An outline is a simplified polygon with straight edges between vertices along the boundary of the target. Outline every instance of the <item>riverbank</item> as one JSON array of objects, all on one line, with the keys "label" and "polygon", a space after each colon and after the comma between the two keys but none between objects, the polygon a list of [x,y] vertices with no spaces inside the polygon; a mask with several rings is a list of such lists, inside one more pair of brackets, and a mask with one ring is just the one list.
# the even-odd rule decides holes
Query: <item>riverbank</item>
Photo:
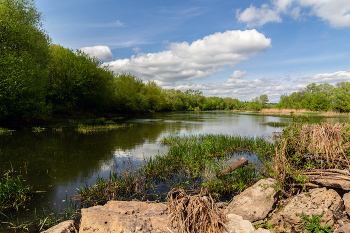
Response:
[{"label": "riverbank", "polygon": [[284,116],[299,115],[303,115],[311,117],[350,117],[350,113],[346,112],[345,113],[334,111],[312,111],[305,109],[287,109],[269,108],[265,108],[258,112],[250,111],[246,111],[244,112],[251,113],[257,113],[262,115],[277,116]]}]

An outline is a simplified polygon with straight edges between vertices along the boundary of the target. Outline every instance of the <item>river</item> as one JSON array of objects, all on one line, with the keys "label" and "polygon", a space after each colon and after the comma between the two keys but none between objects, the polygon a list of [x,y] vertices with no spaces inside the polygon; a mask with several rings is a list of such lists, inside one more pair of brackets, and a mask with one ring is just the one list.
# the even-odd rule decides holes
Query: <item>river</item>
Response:
[{"label": "river", "polygon": [[11,213],[21,221],[31,220],[34,210],[46,206],[63,209],[66,205],[66,199],[75,195],[79,187],[86,184],[93,185],[97,176],[108,178],[111,165],[115,163],[121,164],[126,160],[130,159],[135,170],[146,159],[158,153],[162,154],[167,151],[167,146],[160,145],[160,140],[165,136],[172,134],[180,135],[203,134],[223,134],[249,136],[269,136],[275,131],[282,131],[282,129],[260,124],[268,121],[281,122],[289,122],[291,118],[253,115],[246,115],[230,111],[213,111],[211,112],[177,112],[155,113],[124,119],[117,123],[133,123],[134,127],[120,128],[111,131],[88,134],[79,133],[72,128],[64,128],[59,133],[49,128],[37,134],[29,130],[14,131],[11,135],[0,135],[0,172],[3,174],[10,170],[24,179],[26,184],[30,184],[33,188],[34,193],[27,205]]}]

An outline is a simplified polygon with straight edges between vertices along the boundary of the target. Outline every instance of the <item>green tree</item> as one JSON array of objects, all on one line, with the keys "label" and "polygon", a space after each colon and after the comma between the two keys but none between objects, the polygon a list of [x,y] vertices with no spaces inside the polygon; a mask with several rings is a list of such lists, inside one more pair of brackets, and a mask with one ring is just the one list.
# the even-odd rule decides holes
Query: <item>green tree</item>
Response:
[{"label": "green tree", "polygon": [[268,96],[265,94],[264,95],[260,95],[259,99],[263,106],[264,108],[266,106],[267,102],[269,102]]},{"label": "green tree", "polygon": [[72,50],[56,45],[51,45],[51,57],[49,71],[49,87],[48,98],[55,107],[55,110],[66,111],[74,110],[77,108],[86,110],[90,110],[94,109],[99,110],[103,110],[108,108],[112,100],[114,92],[113,88],[114,80],[114,75],[108,68],[100,67],[100,61],[96,58],[92,58],[85,54],[79,51],[73,52]]},{"label": "green tree", "polygon": [[43,118],[49,111],[45,99],[48,81],[47,76],[50,51],[49,47],[50,43],[50,39],[42,28],[41,22],[42,20],[42,14],[38,12],[33,0],[0,0],[0,119],[16,117],[25,118]]}]

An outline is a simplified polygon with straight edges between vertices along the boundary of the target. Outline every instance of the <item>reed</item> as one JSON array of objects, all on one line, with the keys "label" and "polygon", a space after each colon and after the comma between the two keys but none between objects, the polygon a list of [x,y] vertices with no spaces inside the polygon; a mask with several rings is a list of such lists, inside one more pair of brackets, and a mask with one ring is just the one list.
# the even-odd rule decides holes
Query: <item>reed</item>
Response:
[{"label": "reed", "polygon": [[310,171],[314,169],[320,169],[322,170],[335,168],[340,169],[348,168],[350,161],[350,124],[341,124],[339,123],[332,125],[326,123],[324,124],[294,124],[286,128],[276,148],[272,163],[270,176],[274,177],[278,182],[277,188],[288,196],[300,190],[296,188],[296,185],[302,185],[308,182],[307,177],[301,174],[306,171]]},{"label": "reed", "polygon": [[95,125],[89,125],[79,124],[77,128],[76,129],[77,132],[85,134],[87,133],[91,133],[107,131],[112,130],[123,127],[130,127],[134,125],[130,124],[123,124],[119,125],[115,124]]},{"label": "reed", "polygon": [[5,128],[0,127],[0,135],[11,135],[14,130],[12,130]]},{"label": "reed", "polygon": [[111,172],[110,178],[107,180],[98,177],[95,186],[80,187],[79,193],[82,200],[87,202],[91,205],[102,203],[108,200],[128,200],[133,198],[137,198],[141,200],[164,200],[170,190],[174,188],[181,188],[198,192],[202,190],[209,193],[217,198],[228,196],[234,193],[242,191],[256,181],[260,174],[254,166],[248,166],[237,170],[226,176],[216,175],[223,169],[225,162],[237,153],[256,154],[261,162],[269,159],[269,155],[274,152],[275,142],[269,142],[263,138],[259,138],[235,136],[206,134],[207,135],[196,135],[184,137],[170,136],[163,139],[162,143],[169,145],[169,151],[164,154],[158,154],[144,161],[143,165],[137,169],[131,168],[131,162],[124,162],[122,171],[118,172]]},{"label": "reed", "polygon": [[265,122],[267,123],[262,123],[262,125],[266,125],[274,127],[285,127],[291,124],[290,122]]},{"label": "reed", "polygon": [[19,177],[13,178],[15,177],[11,177],[7,174],[0,182],[0,211],[4,211],[2,210],[10,208],[15,208],[17,209],[25,203],[30,199],[30,195],[29,194],[31,189],[29,185],[24,185]]}]

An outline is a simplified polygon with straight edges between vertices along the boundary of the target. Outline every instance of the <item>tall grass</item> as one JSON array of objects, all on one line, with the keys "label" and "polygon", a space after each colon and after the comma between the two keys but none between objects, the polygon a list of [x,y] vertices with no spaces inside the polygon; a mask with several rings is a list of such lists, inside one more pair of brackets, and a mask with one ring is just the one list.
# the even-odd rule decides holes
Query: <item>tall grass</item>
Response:
[{"label": "tall grass", "polygon": [[169,151],[165,154],[158,154],[144,161],[144,165],[136,170],[131,167],[131,163],[124,162],[122,172],[111,172],[109,180],[97,177],[96,185],[81,187],[79,192],[82,199],[91,205],[97,204],[111,199],[118,200],[129,200],[133,198],[137,198],[141,200],[164,200],[168,192],[173,188],[181,188],[198,192],[208,192],[213,196],[219,198],[241,191],[253,184],[259,177],[259,173],[255,167],[251,165],[236,170],[227,175],[220,174],[220,171],[224,168],[225,162],[237,153],[253,153],[257,155],[260,161],[269,160],[269,156],[275,148],[275,144],[267,141],[263,138],[257,138],[236,136],[207,134],[202,135],[182,137],[172,136],[164,138],[161,142],[169,146]]},{"label": "tall grass", "polygon": [[120,124],[122,125],[113,124],[95,125],[89,125],[79,124],[76,130],[77,132],[87,134],[85,133],[90,133],[106,131],[116,129],[122,127],[131,127],[132,125],[133,124],[126,125],[128,124]]},{"label": "tall grass", "polygon": [[0,182],[0,211],[10,208],[15,208],[17,209],[27,201],[30,199],[30,186],[26,185],[24,185],[19,177],[14,178],[9,176],[10,175],[6,175]]}]

